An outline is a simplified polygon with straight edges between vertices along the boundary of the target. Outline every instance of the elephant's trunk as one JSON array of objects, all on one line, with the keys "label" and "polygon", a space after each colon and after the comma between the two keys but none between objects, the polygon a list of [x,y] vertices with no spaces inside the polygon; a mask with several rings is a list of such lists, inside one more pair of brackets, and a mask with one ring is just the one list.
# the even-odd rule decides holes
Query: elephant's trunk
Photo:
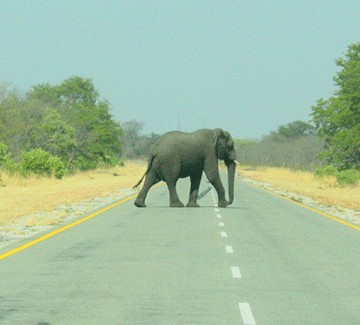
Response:
[{"label": "elephant's trunk", "polygon": [[227,164],[228,170],[228,179],[229,197],[229,204],[233,204],[232,203],[234,199],[234,185],[235,173],[236,165],[235,161],[233,161],[229,164]]}]

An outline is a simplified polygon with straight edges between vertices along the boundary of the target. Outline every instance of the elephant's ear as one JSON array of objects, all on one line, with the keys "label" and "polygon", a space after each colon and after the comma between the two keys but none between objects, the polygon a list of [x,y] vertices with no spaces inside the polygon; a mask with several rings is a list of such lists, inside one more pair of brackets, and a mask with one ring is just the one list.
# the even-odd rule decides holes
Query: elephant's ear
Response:
[{"label": "elephant's ear", "polygon": [[224,131],[222,129],[218,128],[214,130],[213,138],[214,148],[215,154],[218,159],[222,159],[223,153],[224,155],[224,151],[225,147],[223,150],[224,145],[220,143],[222,143],[221,139],[224,139],[225,137]]}]

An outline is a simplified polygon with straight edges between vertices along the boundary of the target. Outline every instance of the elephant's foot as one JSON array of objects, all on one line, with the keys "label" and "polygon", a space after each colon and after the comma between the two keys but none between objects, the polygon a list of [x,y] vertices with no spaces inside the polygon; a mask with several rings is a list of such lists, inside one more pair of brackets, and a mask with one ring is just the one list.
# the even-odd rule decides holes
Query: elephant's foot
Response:
[{"label": "elephant's foot", "polygon": [[137,200],[135,200],[134,204],[135,206],[140,208],[141,207],[146,207],[145,203]]},{"label": "elephant's foot", "polygon": [[191,202],[189,201],[186,206],[189,207],[200,207],[199,204],[198,204],[195,202]]},{"label": "elephant's foot", "polygon": [[184,205],[181,201],[178,201],[174,202],[170,202],[170,207],[184,207]]},{"label": "elephant's foot", "polygon": [[225,207],[230,204],[229,203],[227,200],[220,200],[218,203],[218,207]]}]

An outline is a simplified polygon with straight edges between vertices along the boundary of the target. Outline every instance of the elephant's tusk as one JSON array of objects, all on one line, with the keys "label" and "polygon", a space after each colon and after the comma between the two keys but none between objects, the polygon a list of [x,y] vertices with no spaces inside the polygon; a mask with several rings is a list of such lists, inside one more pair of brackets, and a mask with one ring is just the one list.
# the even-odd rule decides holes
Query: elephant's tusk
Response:
[{"label": "elephant's tusk", "polygon": [[240,163],[236,160],[234,160],[237,165],[240,165]]}]

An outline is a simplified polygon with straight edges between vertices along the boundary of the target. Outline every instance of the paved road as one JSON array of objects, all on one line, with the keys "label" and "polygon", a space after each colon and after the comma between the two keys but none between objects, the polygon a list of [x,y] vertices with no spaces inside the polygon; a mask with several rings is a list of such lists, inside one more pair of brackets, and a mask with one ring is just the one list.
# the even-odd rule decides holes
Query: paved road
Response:
[{"label": "paved road", "polygon": [[[130,200],[36,244],[0,260],[0,324],[38,325],[73,324],[244,324],[360,324],[360,235],[359,231],[242,182],[236,182],[236,197],[233,205],[224,209],[216,209],[213,201],[214,191],[210,189],[207,182],[203,180],[201,190],[204,196],[199,201],[201,208],[168,208],[168,195],[166,185],[150,190],[146,209],[137,209]],[[189,181],[181,180],[178,185],[180,198],[186,203]]]}]

